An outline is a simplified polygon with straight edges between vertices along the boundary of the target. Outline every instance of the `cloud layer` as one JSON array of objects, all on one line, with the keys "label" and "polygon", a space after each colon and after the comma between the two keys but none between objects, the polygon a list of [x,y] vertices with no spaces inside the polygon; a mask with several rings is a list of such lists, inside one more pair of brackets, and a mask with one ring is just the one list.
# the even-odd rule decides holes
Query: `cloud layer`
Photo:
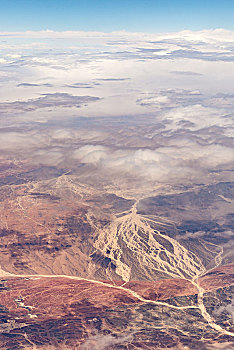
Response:
[{"label": "cloud layer", "polygon": [[233,32],[222,30],[186,31],[177,33],[155,34],[118,32],[110,33],[64,32],[60,33],[51,31],[16,33],[0,33],[2,56],[0,63],[0,110],[1,114],[0,147],[2,154],[8,157],[14,153],[14,157],[31,159],[35,162],[75,168],[82,165],[82,171],[96,173],[110,179],[130,177],[144,181],[155,181],[163,183],[180,183],[188,181],[194,182],[211,177],[230,178],[233,159],[233,114],[234,100],[233,83],[234,73]]}]

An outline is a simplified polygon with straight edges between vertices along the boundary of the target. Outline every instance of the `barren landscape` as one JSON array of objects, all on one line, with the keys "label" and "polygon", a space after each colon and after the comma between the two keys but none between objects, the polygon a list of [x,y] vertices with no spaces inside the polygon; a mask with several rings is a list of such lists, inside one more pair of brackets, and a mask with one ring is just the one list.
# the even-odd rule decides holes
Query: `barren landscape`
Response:
[{"label": "barren landscape", "polygon": [[[233,301],[234,284],[233,245],[233,112],[234,100],[231,82],[234,70],[233,41],[232,32],[214,31],[177,33],[157,36],[129,33],[92,34],[82,33],[29,32],[22,39],[20,33],[5,36],[1,44],[5,54],[1,67],[0,187],[0,345],[2,350],[23,349],[47,350],[188,349],[206,350],[234,348]],[[220,85],[215,85],[214,68],[220,69]],[[17,45],[18,38],[26,42]]]}]

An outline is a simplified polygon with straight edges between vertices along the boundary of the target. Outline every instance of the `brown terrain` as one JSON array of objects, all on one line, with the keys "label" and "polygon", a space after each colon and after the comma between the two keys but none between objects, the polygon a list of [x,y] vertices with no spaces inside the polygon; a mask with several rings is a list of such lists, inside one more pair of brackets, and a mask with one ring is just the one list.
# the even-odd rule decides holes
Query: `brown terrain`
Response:
[{"label": "brown terrain", "polygon": [[[73,349],[91,349],[88,344],[92,341],[96,350],[101,343],[101,337],[110,339],[110,349],[117,349],[116,344],[121,343],[122,349],[170,348],[184,344],[188,339],[184,332],[180,332],[178,328],[179,318],[174,319],[174,327],[170,320],[174,313],[187,318],[192,317],[193,322],[201,322],[200,311],[197,301],[195,288],[192,284],[181,280],[156,281],[151,283],[136,281],[123,286],[105,281],[90,281],[77,278],[32,276],[18,277],[2,277],[0,293],[1,297],[1,327],[0,343],[2,349],[44,348]],[[199,283],[203,284],[205,280],[210,293],[225,288],[228,292],[234,283],[233,279],[234,265],[217,269],[203,277]],[[141,316],[140,308],[148,305],[147,310],[156,307],[163,323],[161,329],[157,330],[155,340],[151,341],[146,327],[148,314],[143,310],[144,317],[140,323]],[[202,322],[202,326],[207,337],[205,341],[208,345],[210,341],[209,331],[213,336],[212,328],[206,323]],[[230,341],[230,335],[216,335],[215,339],[221,342]],[[227,322],[226,327],[230,333],[234,331],[234,327],[229,327]],[[124,331],[127,339],[122,339],[119,333]],[[194,336],[194,346],[198,349],[199,344]],[[123,307],[128,311],[128,315],[122,311]],[[178,329],[177,333],[173,332],[173,328]]]},{"label": "brown terrain", "polygon": [[147,212],[147,206],[144,202],[144,211],[138,211],[139,199],[130,196],[126,198],[119,192],[102,190],[80,181],[76,173],[54,167],[29,165],[25,162],[2,161],[0,169],[0,272],[2,276],[0,286],[0,347],[5,350],[18,349],[86,349],[90,350],[115,349],[213,349],[217,345],[232,349],[234,332],[233,319],[234,264],[225,265],[222,260],[223,249],[211,234],[213,241],[193,240],[178,240],[173,237],[180,232],[171,218],[162,218]]}]

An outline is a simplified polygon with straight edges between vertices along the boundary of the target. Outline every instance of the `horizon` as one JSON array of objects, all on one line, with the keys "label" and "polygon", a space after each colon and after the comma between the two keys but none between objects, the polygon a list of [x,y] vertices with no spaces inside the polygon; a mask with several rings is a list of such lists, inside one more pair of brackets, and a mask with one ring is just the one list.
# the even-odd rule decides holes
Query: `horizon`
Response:
[{"label": "horizon", "polygon": [[224,27],[215,27],[213,28],[203,28],[195,30],[191,29],[174,30],[149,32],[150,31],[140,31],[142,30],[136,31],[126,30],[124,29],[108,31],[102,30],[103,31],[89,30],[65,30],[55,30],[51,28],[45,28],[37,30],[28,29],[24,30],[11,30],[13,31],[6,30],[4,31],[0,30],[0,34],[11,34],[32,33],[93,33],[114,34],[143,34],[156,35],[161,34],[165,35],[166,34],[181,33],[192,32],[190,33],[205,32],[234,32],[234,28],[232,29],[228,29]]}]

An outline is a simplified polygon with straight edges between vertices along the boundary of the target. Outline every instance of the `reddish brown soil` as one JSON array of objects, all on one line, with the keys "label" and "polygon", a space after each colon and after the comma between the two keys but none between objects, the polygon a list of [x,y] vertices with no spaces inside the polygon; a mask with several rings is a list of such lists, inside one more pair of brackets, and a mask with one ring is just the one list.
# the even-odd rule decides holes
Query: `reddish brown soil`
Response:
[{"label": "reddish brown soil", "polygon": [[[175,297],[196,294],[195,288],[189,282],[178,279],[153,282],[136,281],[127,283],[123,288],[129,288],[129,292],[118,287],[108,281],[96,282],[72,279],[64,277],[41,277],[37,276],[17,277],[2,277],[0,284],[0,344],[2,349],[29,349],[33,344],[41,349],[82,349],[82,345],[89,339],[95,338],[98,331],[105,337],[105,331],[118,330],[120,334],[124,333],[124,324],[121,324],[121,312],[130,312],[136,318],[134,308],[146,304],[147,300],[143,301],[132,295],[131,290],[135,291],[143,298],[154,301],[163,301],[167,303]],[[209,291],[234,284],[233,276],[234,264],[213,270],[200,280],[204,288]],[[156,330],[152,336],[152,344],[163,344],[168,347],[173,347],[177,338],[162,330]],[[142,349],[147,349],[144,344],[150,345],[148,330],[145,334],[142,327],[140,333],[136,337],[135,346],[139,343]],[[196,310],[192,317],[198,317],[198,322],[202,321]],[[173,312],[179,311],[169,308]],[[118,349],[114,345],[111,349]],[[144,340],[138,341],[144,336]],[[129,349],[135,348],[129,345]],[[154,345],[149,349],[154,349]]]}]

